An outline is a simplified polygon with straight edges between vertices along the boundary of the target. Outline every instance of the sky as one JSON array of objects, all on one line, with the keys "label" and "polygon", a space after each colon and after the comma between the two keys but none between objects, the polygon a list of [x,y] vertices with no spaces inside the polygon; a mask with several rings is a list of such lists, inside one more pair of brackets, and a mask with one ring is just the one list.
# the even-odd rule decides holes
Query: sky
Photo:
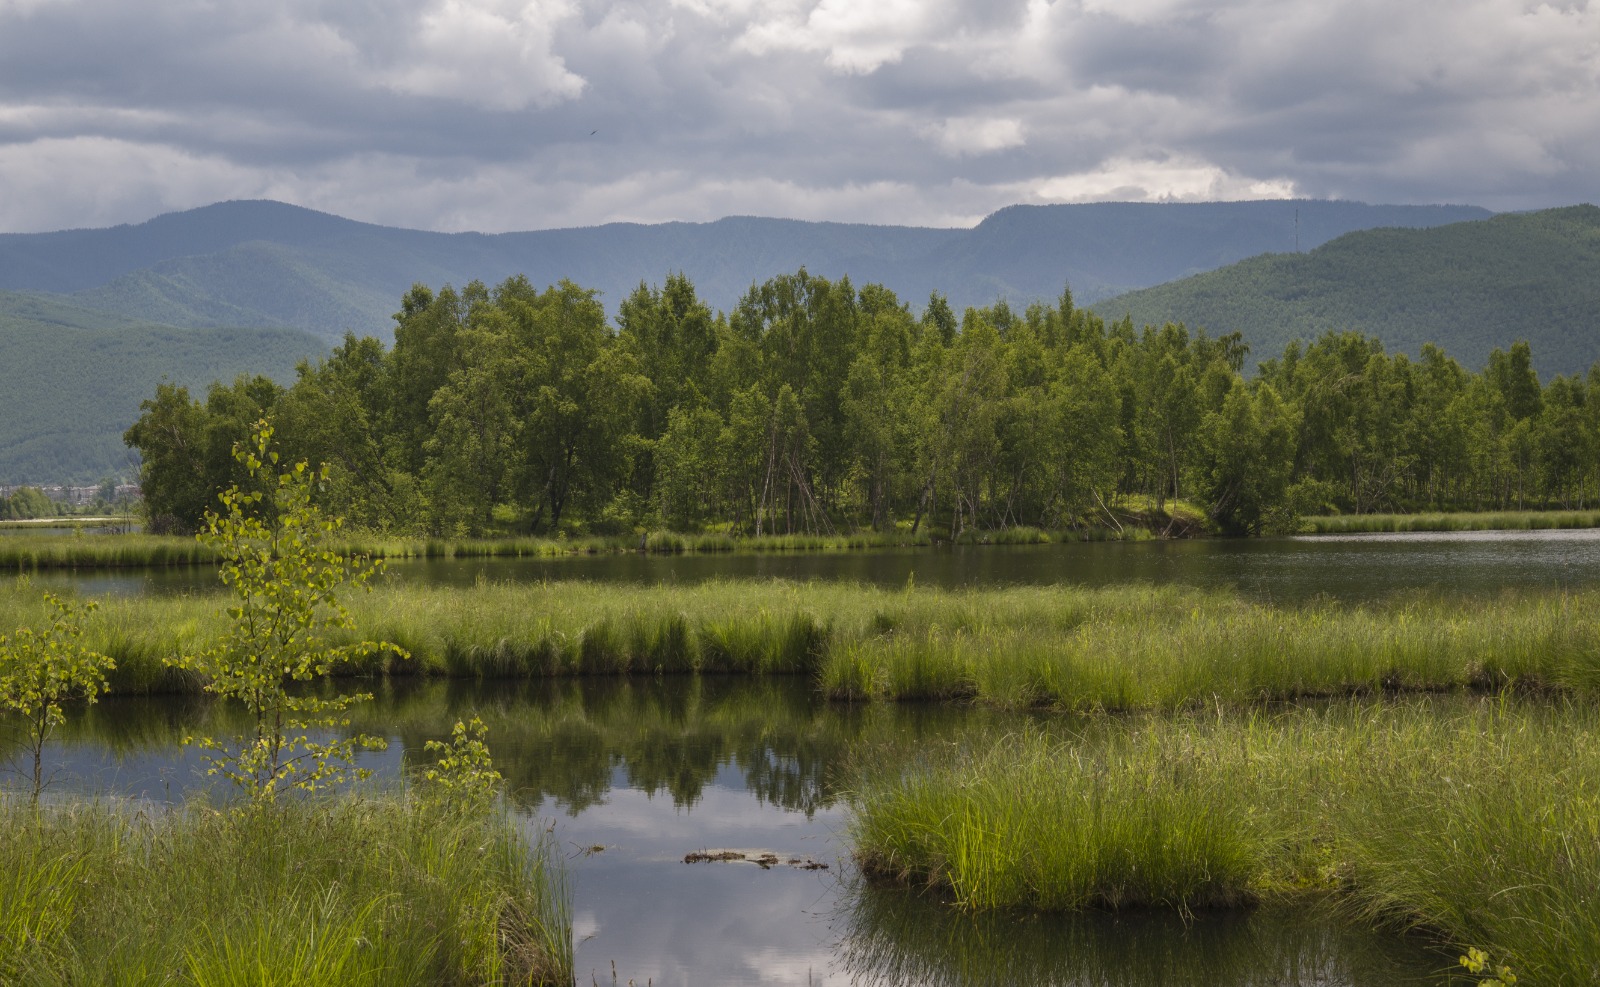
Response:
[{"label": "sky", "polygon": [[1600,0],[654,0],[0,0],[0,232],[27,232],[122,223],[225,199],[271,198],[386,225],[446,231],[499,231],[751,215],[928,226],[969,226],[1006,204],[1100,201],[1199,201],[1299,197],[1529,209],[1600,200]]}]

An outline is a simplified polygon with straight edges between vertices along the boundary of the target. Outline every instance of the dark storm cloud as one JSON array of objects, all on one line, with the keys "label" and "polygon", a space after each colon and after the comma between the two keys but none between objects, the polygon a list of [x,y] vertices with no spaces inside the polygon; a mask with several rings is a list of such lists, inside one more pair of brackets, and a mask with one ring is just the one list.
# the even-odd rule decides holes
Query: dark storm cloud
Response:
[{"label": "dark storm cloud", "polygon": [[1600,11],[1588,3],[1540,4],[1511,0],[1321,1],[1019,0],[670,0],[283,0],[0,0],[0,230],[123,222],[227,197],[269,196],[379,222],[447,229],[511,229],[625,220],[709,219],[732,212],[930,224],[967,223],[1004,204],[1122,197],[1192,199],[1329,194],[1375,201],[1471,201],[1502,209],[1595,199],[1600,168]]}]

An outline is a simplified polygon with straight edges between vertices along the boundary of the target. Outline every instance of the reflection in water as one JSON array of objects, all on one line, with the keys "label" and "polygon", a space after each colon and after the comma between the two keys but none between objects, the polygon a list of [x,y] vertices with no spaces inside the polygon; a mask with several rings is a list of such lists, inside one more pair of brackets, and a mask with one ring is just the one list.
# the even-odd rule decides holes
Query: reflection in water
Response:
[{"label": "reflection in water", "polygon": [[876,889],[857,879],[839,901],[851,930],[840,949],[841,965],[859,987],[913,984],[947,987],[1025,984],[1093,987],[1311,985],[1439,984],[1450,968],[1445,956],[1424,952],[1401,939],[1352,930],[1313,912],[1253,911],[1199,913],[1187,919],[1166,911],[1091,912],[1065,915],[966,914],[929,897],[896,889]]},{"label": "reflection in water", "polygon": [[[360,710],[350,729],[389,737],[391,749],[362,762],[390,781],[421,765],[425,741],[446,738],[455,719],[481,714],[490,727],[489,744],[529,828],[549,829],[568,855],[579,981],[609,983],[614,962],[619,984],[716,985],[763,983],[881,987],[1015,983],[1122,985],[1439,983],[1440,959],[1393,935],[1350,930],[1329,921],[1260,914],[1201,915],[1188,924],[1169,914],[969,917],[905,891],[863,889],[851,871],[843,835],[850,760],[868,755],[876,767],[907,757],[932,757],[1042,718],[944,706],[900,705],[843,708],[820,700],[804,679],[710,677],[600,678],[525,683],[373,682],[376,700]],[[238,714],[199,698],[112,698],[73,714],[48,750],[56,794],[74,790],[176,801],[204,783],[197,752],[177,746],[188,733],[230,734],[245,727]],[[828,863],[827,871],[733,863],[683,863],[690,852],[726,846]],[[1093,738],[1094,727],[1056,716],[1045,727]]]},{"label": "reflection in water", "polygon": [[[614,787],[667,798],[673,808],[692,809],[710,785],[735,783],[760,804],[809,816],[836,803],[851,750],[918,749],[931,739],[947,740],[1018,724],[1019,716],[944,706],[850,706],[825,703],[801,677],[671,676],[658,679],[609,677],[483,683],[467,680],[385,680],[353,686],[374,691],[374,702],[352,708],[348,731],[387,737],[389,754],[363,757],[361,764],[391,776],[426,763],[425,743],[448,738],[454,721],[480,715],[488,726],[494,759],[516,804],[531,811],[546,805],[571,817],[604,802]],[[112,697],[74,712],[47,751],[61,784],[75,791],[149,796],[166,789],[179,798],[204,784],[203,774],[185,773],[180,745],[185,735],[233,736],[249,728],[241,709],[194,696]]]}]

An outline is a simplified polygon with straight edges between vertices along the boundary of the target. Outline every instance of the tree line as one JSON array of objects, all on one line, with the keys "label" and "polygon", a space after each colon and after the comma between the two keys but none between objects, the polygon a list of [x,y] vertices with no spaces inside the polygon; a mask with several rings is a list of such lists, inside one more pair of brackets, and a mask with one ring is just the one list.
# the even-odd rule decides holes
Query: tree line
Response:
[{"label": "tree line", "polygon": [[975,529],[1118,527],[1132,508],[1159,514],[1178,499],[1199,506],[1224,533],[1285,530],[1303,513],[1586,506],[1600,497],[1600,371],[1540,383],[1526,342],[1493,353],[1482,372],[1471,372],[1431,344],[1415,360],[1357,332],[1330,332],[1244,371],[1249,351],[1239,334],[1211,337],[1176,323],[1135,329],[1130,319],[1108,322],[1063,296],[1019,311],[1002,302],[957,314],[937,292],[919,314],[885,288],[811,276],[803,269],[753,286],[730,313],[713,313],[682,274],[633,291],[610,324],[595,292],[566,281],[539,291],[523,277],[435,292],[418,284],[402,300],[392,344],[348,335],[325,360],[302,363],[288,388],[260,376],[213,384],[203,401],[163,383],[124,437],[142,455],[142,487],[153,526],[188,531],[239,474],[230,450],[259,417],[270,418],[285,456],[329,467],[317,495],[325,508],[368,530],[470,537],[499,531],[622,533],[662,527],[690,531],[718,525],[754,535],[908,527],[952,539]]}]

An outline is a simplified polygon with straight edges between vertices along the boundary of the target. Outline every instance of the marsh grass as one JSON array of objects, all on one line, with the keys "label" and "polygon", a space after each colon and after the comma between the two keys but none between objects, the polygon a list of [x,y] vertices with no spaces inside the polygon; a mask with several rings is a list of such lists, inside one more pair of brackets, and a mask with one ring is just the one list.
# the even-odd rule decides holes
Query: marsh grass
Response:
[{"label": "marsh grass", "polygon": [[893,608],[884,609],[888,632],[836,640],[818,674],[822,689],[835,698],[905,700],[966,698],[1007,707],[1045,706],[1075,710],[1174,709],[1218,700],[1238,704],[1287,699],[1396,692],[1504,688],[1588,692],[1600,686],[1600,635],[1594,594],[1531,593],[1483,600],[1424,599],[1370,606],[1277,607],[1223,594],[1130,589],[1068,591],[1046,588],[1035,595],[1008,593],[949,594],[945,616],[923,623],[900,619]]},{"label": "marsh grass", "polygon": [[1233,812],[1234,796],[1223,788],[1223,779],[1190,763],[1166,761],[1163,745],[1140,742],[1148,736],[1131,732],[1109,738],[1092,748],[1060,743],[1036,734],[1014,736],[945,764],[890,779],[868,781],[851,824],[851,837],[864,873],[897,881],[931,885],[947,891],[956,905],[973,910],[1019,907],[1056,911],[1094,906],[1166,905],[1182,910],[1248,901],[1265,833]]},{"label": "marsh grass", "polygon": [[1325,534],[1344,533],[1433,532],[1492,530],[1514,531],[1600,528],[1600,510],[1550,510],[1545,511],[1461,512],[1435,512],[1411,514],[1368,514],[1313,516],[1302,519],[1301,530],[1307,533]]},{"label": "marsh grass", "polygon": [[63,535],[15,534],[0,538],[0,571],[26,572],[40,569],[158,567],[215,564],[217,560],[215,553],[191,538],[142,534],[87,534],[75,532]]},{"label": "marsh grass", "polygon": [[1183,909],[1251,901],[1280,905],[1312,898],[1371,921],[1416,930],[1452,945],[1483,945],[1533,983],[1588,984],[1600,974],[1600,916],[1593,899],[1600,875],[1600,717],[1589,708],[1500,698],[1421,699],[1400,703],[1358,701],[1240,714],[1212,712],[1102,720],[1092,735],[1064,740],[1032,732],[903,767],[903,760],[862,767],[849,830],[864,871],[896,882],[936,887],[967,909],[1158,905]]},{"label": "marsh grass", "polygon": [[271,813],[229,813],[196,804],[158,814],[103,802],[63,802],[35,810],[13,800],[0,806],[0,952],[0,981],[11,984],[320,985],[431,985],[571,983],[572,959],[563,888],[546,861],[545,848],[502,813],[456,813],[394,796],[306,800],[281,804]]},{"label": "marsh grass", "polygon": [[[609,554],[824,553],[929,547],[942,541],[925,529],[914,534],[904,528],[884,532],[864,531],[829,534],[744,535],[718,531],[687,533],[658,530],[636,535],[477,538],[397,537],[378,534],[346,533],[335,547],[340,553],[390,559],[542,559]],[[216,554],[190,537],[133,533],[87,535],[77,532],[66,534],[16,534],[0,539],[0,571],[24,572],[64,568],[150,568],[217,564]],[[1131,515],[1124,529],[1094,526],[1047,531],[1028,527],[969,530],[959,540],[966,545],[1026,545],[1073,541],[1140,540],[1156,536],[1152,529]]]},{"label": "marsh grass", "polygon": [[[471,589],[390,584],[351,600],[352,614],[366,637],[394,642],[414,656],[404,663],[382,656],[341,667],[341,676],[439,676],[490,680],[583,675],[711,673],[809,675],[826,696],[845,701],[969,700],[1001,708],[1046,708],[1071,711],[1177,709],[1220,702],[1241,705],[1300,698],[1442,691],[1527,691],[1581,696],[1600,692],[1600,592],[1530,591],[1491,597],[1412,597],[1376,605],[1274,605],[1223,592],[1137,585],[1090,589],[1060,586],[951,590],[934,588],[894,590],[860,584],[730,580],[685,586],[639,586],[563,581],[537,584],[481,583]],[[163,660],[216,639],[221,623],[214,600],[197,596],[107,599],[86,630],[85,645],[116,660],[109,689],[121,694],[197,691],[202,683]],[[37,624],[37,594],[0,583],[0,627]]]}]

